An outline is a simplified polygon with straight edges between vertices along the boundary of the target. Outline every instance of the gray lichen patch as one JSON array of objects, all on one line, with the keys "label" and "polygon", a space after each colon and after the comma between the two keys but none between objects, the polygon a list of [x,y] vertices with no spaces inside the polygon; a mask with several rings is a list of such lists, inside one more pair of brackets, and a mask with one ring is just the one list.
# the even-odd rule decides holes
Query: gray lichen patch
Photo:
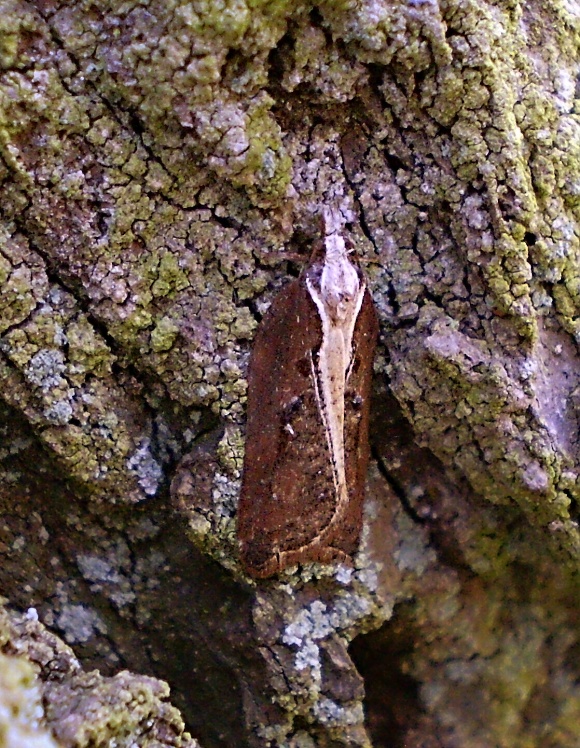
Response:
[{"label": "gray lichen patch", "polygon": [[[0,376],[5,400],[25,414],[43,442],[51,449],[66,468],[69,479],[79,481],[97,497],[112,501],[137,501],[156,492],[161,476],[161,467],[151,453],[148,419],[136,402],[125,396],[111,374],[115,358],[104,340],[80,311],[72,296],[54,287],[43,285],[43,297],[36,293],[37,299],[27,318],[7,328],[0,338]],[[11,275],[6,281],[8,290],[15,289]],[[40,268],[43,264],[37,256],[36,261]]]},{"label": "gray lichen patch", "polygon": [[103,595],[124,619],[131,620],[136,617],[142,625],[151,615],[146,602],[147,597],[160,587],[160,576],[167,567],[168,559],[159,548],[153,547],[135,558],[133,549],[145,533],[145,538],[151,538],[158,534],[159,530],[152,522],[150,527],[143,528],[142,526],[128,527],[130,542],[123,537],[108,538],[104,535],[100,543],[89,551],[79,552],[75,559],[82,577],[90,586],[91,593]]},{"label": "gray lichen patch", "polygon": [[44,393],[66,386],[66,381],[62,375],[65,370],[64,355],[60,350],[48,349],[41,349],[30,358],[25,373],[25,377],[30,384],[37,387]]},{"label": "gray lichen patch", "polygon": [[97,612],[82,605],[75,605],[67,604],[63,606],[61,611],[55,622],[59,629],[64,632],[64,637],[67,643],[71,644],[87,642],[97,634],[102,634],[106,633],[106,627]]},{"label": "gray lichen patch", "polygon": [[127,464],[128,470],[136,474],[139,485],[145,494],[149,496],[155,495],[163,475],[162,469],[159,463],[153,456],[149,439],[144,439],[138,446],[134,453],[129,458]]}]

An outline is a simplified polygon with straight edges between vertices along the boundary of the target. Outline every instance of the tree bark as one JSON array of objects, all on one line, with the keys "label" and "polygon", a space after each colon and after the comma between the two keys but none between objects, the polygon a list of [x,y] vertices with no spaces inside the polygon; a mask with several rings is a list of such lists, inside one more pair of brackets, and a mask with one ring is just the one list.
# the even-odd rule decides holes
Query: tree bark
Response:
[{"label": "tree bark", "polygon": [[[445,0],[212,3],[150,0],[129,3],[0,1],[0,512],[0,589],[14,609],[0,620],[0,701],[43,712],[37,745],[61,745],[218,746],[568,747],[580,741],[578,670],[579,443],[580,139],[577,91],[580,13],[574,3]],[[235,526],[243,456],[247,362],[256,327],[276,292],[311,254],[323,205],[340,209],[369,283],[381,323],[371,418],[371,449],[362,544],[352,567],[311,564],[256,583],[243,574],[236,551]],[[17,722],[11,747],[23,744]]]}]

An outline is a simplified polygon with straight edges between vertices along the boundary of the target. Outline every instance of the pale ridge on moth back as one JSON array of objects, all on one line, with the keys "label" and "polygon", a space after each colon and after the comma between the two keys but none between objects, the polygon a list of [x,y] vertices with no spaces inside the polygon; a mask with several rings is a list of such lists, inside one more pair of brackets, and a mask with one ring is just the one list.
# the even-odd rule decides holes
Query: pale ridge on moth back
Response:
[{"label": "pale ridge on moth back", "polygon": [[[334,516],[331,525],[336,517],[340,517],[348,498],[346,479],[344,433],[345,401],[344,403],[347,376],[352,360],[354,327],[364,297],[365,285],[355,267],[349,260],[344,238],[338,233],[337,216],[331,209],[326,209],[324,215],[326,233],[324,263],[318,288],[307,274],[306,281],[307,287],[320,315],[323,332],[323,341],[317,356],[317,366],[313,368],[313,375],[332,462],[337,500]],[[329,229],[334,229],[333,233],[328,233]]]}]

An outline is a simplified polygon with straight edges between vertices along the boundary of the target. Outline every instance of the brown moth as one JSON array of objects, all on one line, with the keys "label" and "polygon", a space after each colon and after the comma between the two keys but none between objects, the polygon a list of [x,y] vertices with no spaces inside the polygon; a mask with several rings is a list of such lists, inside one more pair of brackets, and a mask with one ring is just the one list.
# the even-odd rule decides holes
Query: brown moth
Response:
[{"label": "brown moth", "polygon": [[238,514],[238,536],[241,558],[246,571],[254,577],[268,577],[295,563],[318,561],[324,563],[347,561],[359,545],[366,473],[369,456],[368,431],[372,363],[379,329],[371,296],[360,268],[350,260],[336,212],[326,210],[323,251],[313,257],[298,279],[285,286],[273,301],[258,329],[249,366],[247,432],[243,478]]}]

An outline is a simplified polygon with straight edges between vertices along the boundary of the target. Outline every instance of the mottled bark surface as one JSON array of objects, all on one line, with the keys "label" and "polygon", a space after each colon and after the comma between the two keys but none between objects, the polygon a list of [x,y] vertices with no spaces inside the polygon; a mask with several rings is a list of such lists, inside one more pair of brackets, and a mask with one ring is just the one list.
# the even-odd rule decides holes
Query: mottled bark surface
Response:
[{"label": "mottled bark surface", "polygon": [[[0,592],[28,618],[6,613],[0,634],[0,746],[193,746],[167,696],[180,710],[188,730],[204,746],[379,746],[415,748],[569,748],[580,740],[578,605],[580,366],[580,115],[576,88],[580,41],[580,7],[571,0],[288,2],[25,2],[0,0]],[[244,440],[246,364],[256,326],[277,289],[299,269],[288,257],[309,253],[325,203],[343,210],[382,322],[372,410],[372,449],[362,546],[353,569],[310,566],[255,584],[239,569],[234,532]],[[22,641],[44,641],[44,657]]]}]

